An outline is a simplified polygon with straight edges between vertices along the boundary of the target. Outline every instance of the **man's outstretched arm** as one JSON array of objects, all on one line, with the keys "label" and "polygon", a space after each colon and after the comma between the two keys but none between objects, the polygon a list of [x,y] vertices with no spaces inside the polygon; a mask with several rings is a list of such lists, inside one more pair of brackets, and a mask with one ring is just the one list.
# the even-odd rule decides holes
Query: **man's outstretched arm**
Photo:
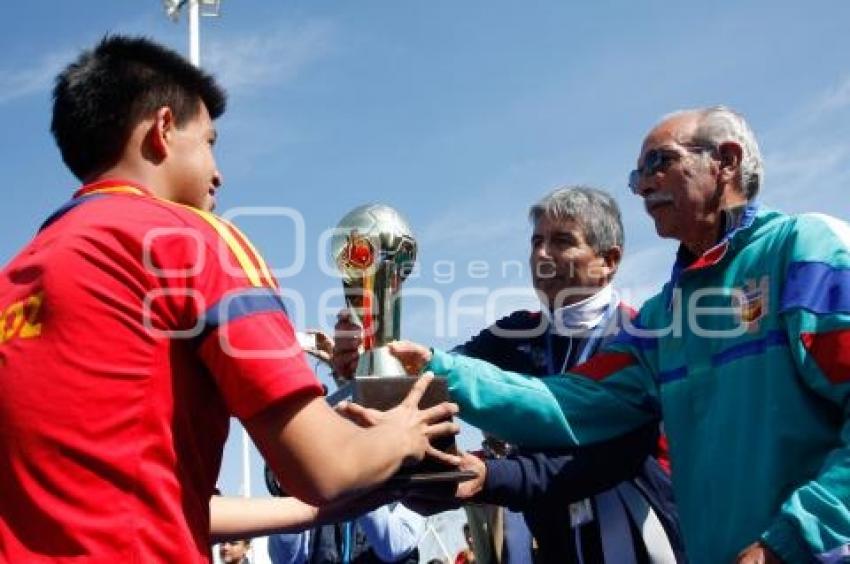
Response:
[{"label": "man's outstretched arm", "polygon": [[405,363],[425,369],[447,378],[451,397],[460,407],[460,417],[475,426],[511,443],[530,448],[554,448],[580,446],[614,438],[660,418],[660,412],[654,382],[642,365],[628,353],[602,351],[586,363],[575,368],[570,373],[542,378],[530,377],[502,370],[484,361],[434,350],[410,342],[398,342],[390,345],[390,350]]},{"label": "man's outstretched arm", "polygon": [[614,439],[586,447],[564,451],[521,451],[502,458],[486,459],[480,461],[483,478],[477,481],[478,492],[466,491],[476,501],[505,506],[516,511],[522,511],[556,500],[560,505],[589,497],[606,490],[627,479],[634,477],[648,457],[656,452],[658,441],[658,424],[650,423],[634,431]]}]

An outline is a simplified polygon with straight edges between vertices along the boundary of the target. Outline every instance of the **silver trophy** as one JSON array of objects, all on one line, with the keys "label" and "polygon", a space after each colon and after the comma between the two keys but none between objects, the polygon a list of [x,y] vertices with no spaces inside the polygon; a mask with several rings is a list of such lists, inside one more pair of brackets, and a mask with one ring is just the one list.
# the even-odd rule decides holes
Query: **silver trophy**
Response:
[{"label": "silver trophy", "polygon": [[391,207],[379,204],[368,204],[354,209],[342,218],[331,241],[332,258],[342,274],[346,302],[363,329],[363,351],[359,360],[355,375],[381,377],[406,375],[399,361],[389,353],[386,344],[400,338],[401,305],[400,294],[401,285],[412,270],[416,260],[417,246],[410,227],[401,215]]},{"label": "silver trophy", "polygon": [[[401,285],[413,269],[417,252],[417,244],[407,223],[397,211],[385,205],[371,204],[355,208],[341,219],[331,240],[332,259],[342,274],[346,302],[363,329],[363,347],[355,374],[352,393],[354,401],[368,407],[384,410],[394,407],[405,398],[416,379],[407,375],[401,363],[388,352],[387,344],[400,338],[401,303],[400,294]],[[456,471],[435,459],[426,459],[414,466],[403,468],[393,480],[399,484],[438,481],[461,481],[474,477],[473,473]],[[449,399],[445,378],[434,378],[420,401],[420,407],[429,407]],[[441,437],[433,441],[433,447],[446,451],[457,452],[453,437]]]}]

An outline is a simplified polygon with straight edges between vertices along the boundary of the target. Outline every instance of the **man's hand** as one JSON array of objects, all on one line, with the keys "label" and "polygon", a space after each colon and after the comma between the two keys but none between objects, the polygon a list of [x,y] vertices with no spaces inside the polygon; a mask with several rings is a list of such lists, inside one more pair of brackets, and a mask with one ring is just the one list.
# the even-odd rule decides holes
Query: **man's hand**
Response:
[{"label": "man's hand", "polygon": [[301,341],[301,333],[299,333],[299,340],[307,353],[313,356],[326,364],[330,365],[331,363],[334,351],[334,343],[333,339],[323,332],[318,330],[309,329],[303,332],[305,335],[313,337],[314,341],[312,344],[307,339],[307,343]]},{"label": "man's hand", "polygon": [[781,564],[782,560],[769,548],[760,542],[757,542],[750,545],[740,552],[736,560],[736,564]]},{"label": "man's hand", "polygon": [[461,500],[466,500],[472,498],[480,492],[486,480],[486,466],[484,461],[473,453],[463,452],[461,455],[461,461],[458,469],[464,471],[470,471],[476,474],[474,478],[457,484],[456,497]]},{"label": "man's hand", "polygon": [[362,328],[354,322],[350,311],[344,309],[339,312],[337,322],[334,329],[334,345],[331,364],[336,377],[350,379],[355,373],[359,356],[359,349],[362,343]]},{"label": "man's hand", "polygon": [[431,360],[432,354],[430,349],[416,343],[408,341],[396,341],[388,345],[389,351],[400,361],[402,365],[409,374],[417,374],[421,373],[427,363]]},{"label": "man's hand", "polygon": [[407,447],[406,463],[414,462],[429,456],[453,466],[460,465],[461,457],[443,452],[431,446],[430,439],[434,437],[457,434],[460,427],[449,419],[458,412],[458,407],[455,403],[445,402],[432,407],[420,410],[418,405],[426,389],[433,379],[433,375],[429,373],[424,375],[416,381],[405,399],[396,407],[384,412],[374,409],[367,408],[351,402],[342,402],[337,408],[337,412],[345,416],[361,426],[368,427],[379,427],[399,432]]},{"label": "man's hand", "polygon": [[473,454],[462,452],[458,470],[473,471],[477,476],[473,478],[457,484],[445,483],[423,484],[411,489],[403,500],[405,506],[422,515],[431,515],[458,508],[466,501],[481,491],[486,475],[486,468],[484,462],[477,456]]}]

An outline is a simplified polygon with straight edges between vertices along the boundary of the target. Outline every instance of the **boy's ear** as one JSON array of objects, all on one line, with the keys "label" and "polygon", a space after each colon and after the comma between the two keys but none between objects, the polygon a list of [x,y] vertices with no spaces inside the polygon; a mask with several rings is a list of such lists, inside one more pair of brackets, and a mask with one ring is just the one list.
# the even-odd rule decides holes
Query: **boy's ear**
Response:
[{"label": "boy's ear", "polygon": [[175,127],[175,117],[170,107],[164,106],[156,110],[153,122],[148,133],[149,148],[158,159],[164,158],[168,155],[169,149],[169,143]]}]

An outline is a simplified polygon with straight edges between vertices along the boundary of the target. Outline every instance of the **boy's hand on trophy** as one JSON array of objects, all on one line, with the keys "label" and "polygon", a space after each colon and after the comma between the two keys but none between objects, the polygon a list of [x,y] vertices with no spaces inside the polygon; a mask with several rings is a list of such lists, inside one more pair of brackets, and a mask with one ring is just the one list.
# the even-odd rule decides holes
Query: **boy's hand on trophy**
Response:
[{"label": "boy's hand on trophy", "polygon": [[337,322],[334,328],[334,345],[331,364],[335,375],[342,378],[351,378],[355,373],[362,343],[362,328],[354,322],[351,312],[344,308],[338,314]]},{"label": "boy's hand on trophy", "polygon": [[441,451],[433,447],[430,442],[432,438],[449,435],[456,435],[460,429],[458,424],[452,421],[452,416],[458,413],[459,409],[455,403],[444,402],[425,409],[420,409],[419,404],[426,390],[435,377],[429,373],[424,375],[415,382],[405,399],[396,407],[384,412],[384,419],[377,424],[407,430],[405,434],[408,441],[408,461],[418,461],[428,456],[453,466],[457,466],[461,460],[459,456]]},{"label": "boy's hand on trophy", "polygon": [[423,410],[418,407],[423,394],[433,379],[433,374],[427,373],[416,381],[405,399],[396,407],[386,411],[367,408],[352,402],[340,402],[336,408],[337,412],[361,426],[368,427],[384,426],[402,434],[401,439],[407,443],[408,461],[417,461],[429,456],[453,466],[460,464],[462,457],[441,451],[431,446],[430,438],[458,434],[459,426],[450,419],[458,412],[458,406],[447,401]]},{"label": "boy's hand on trophy", "polygon": [[389,350],[401,363],[409,375],[416,375],[420,374],[431,359],[432,354],[430,349],[419,344],[408,341],[396,341],[388,344]]},{"label": "boy's hand on trophy", "polygon": [[359,426],[364,427],[371,427],[380,423],[385,418],[385,412],[376,409],[368,408],[353,402],[345,400],[338,403],[334,408],[337,413],[353,422]]}]

